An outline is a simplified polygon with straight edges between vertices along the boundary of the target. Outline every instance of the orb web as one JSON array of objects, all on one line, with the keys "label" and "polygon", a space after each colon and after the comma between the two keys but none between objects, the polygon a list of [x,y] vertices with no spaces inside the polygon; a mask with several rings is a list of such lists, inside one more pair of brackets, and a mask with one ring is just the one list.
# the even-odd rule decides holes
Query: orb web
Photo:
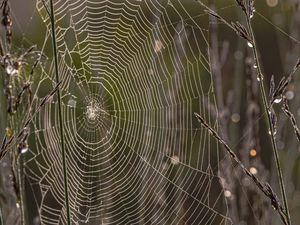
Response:
[{"label": "orb web", "polygon": [[[193,1],[131,0],[105,1],[93,0],[56,0],[54,3],[59,63],[59,74],[61,83],[63,125],[68,173],[68,185],[72,224],[231,224],[224,208],[224,194],[217,175],[218,165],[218,149],[211,146],[213,142],[207,131],[201,128],[193,113],[198,112],[208,121],[212,123],[208,110],[208,102],[212,102],[214,98],[207,51],[208,45],[208,33],[205,18],[197,17],[200,11],[199,5]],[[66,224],[66,216],[58,110],[58,102],[55,97],[39,111],[32,122],[34,128],[30,138],[34,145],[27,154],[25,164],[26,172],[36,204],[37,212],[42,224]],[[54,60],[44,67],[34,98],[38,102],[45,95],[45,86],[54,85]],[[37,8],[46,28],[45,45],[51,43],[50,29],[51,25],[44,3],[37,0]],[[195,11],[186,10],[192,6]]]}]

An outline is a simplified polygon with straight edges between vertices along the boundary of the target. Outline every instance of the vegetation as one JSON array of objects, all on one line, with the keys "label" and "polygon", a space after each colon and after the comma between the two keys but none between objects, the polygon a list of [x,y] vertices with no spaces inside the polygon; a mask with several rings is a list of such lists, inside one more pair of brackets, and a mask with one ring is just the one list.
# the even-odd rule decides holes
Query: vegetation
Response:
[{"label": "vegetation", "polygon": [[276,0],[255,1],[251,0],[166,0],[158,1],[120,0],[114,1],[78,0],[36,0],[34,5],[28,4],[32,15],[20,11],[20,4],[12,0],[1,0],[1,31],[0,51],[1,59],[0,132],[1,137],[0,162],[0,225],[21,224],[161,224],[273,224],[296,225],[299,220],[300,198],[300,132],[299,128],[300,104],[299,72],[300,29],[300,4],[293,0],[281,2]]}]

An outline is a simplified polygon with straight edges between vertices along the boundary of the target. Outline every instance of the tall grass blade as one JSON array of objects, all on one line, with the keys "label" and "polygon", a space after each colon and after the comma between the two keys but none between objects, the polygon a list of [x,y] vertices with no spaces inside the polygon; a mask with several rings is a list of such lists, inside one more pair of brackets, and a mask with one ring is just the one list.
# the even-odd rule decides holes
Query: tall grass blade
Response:
[{"label": "tall grass blade", "polygon": [[[64,141],[64,135],[62,118],[61,101],[60,89],[58,88],[57,92],[58,100],[59,121],[60,129],[61,146],[62,156],[63,173],[64,177],[64,185],[65,199],[65,203],[67,219],[67,225],[71,225],[71,220],[69,203],[68,182],[68,171],[66,159],[66,155]],[[51,21],[52,41],[53,52],[55,67],[55,71],[56,81],[57,85],[60,81],[59,79],[58,64],[58,57],[57,52],[56,37],[55,24],[54,9],[53,2],[54,1],[50,0],[50,17]]]},{"label": "tall grass blade", "polygon": [[258,57],[258,52],[256,43],[253,29],[251,23],[251,21],[249,17],[246,18],[247,22],[247,26],[250,33],[251,38],[253,41],[253,49],[252,47],[255,62],[257,66],[257,70],[260,90],[262,97],[263,104],[264,108],[267,112],[267,119],[269,127],[270,133],[271,133],[270,137],[272,145],[272,149],[274,154],[276,167],[279,181],[280,188],[286,215],[288,225],[291,225],[291,221],[290,216],[287,199],[285,187],[283,179],[282,171],[279,158],[277,144],[276,144],[274,128],[272,124],[272,120],[267,98],[263,80],[263,76],[260,64],[260,61]]}]

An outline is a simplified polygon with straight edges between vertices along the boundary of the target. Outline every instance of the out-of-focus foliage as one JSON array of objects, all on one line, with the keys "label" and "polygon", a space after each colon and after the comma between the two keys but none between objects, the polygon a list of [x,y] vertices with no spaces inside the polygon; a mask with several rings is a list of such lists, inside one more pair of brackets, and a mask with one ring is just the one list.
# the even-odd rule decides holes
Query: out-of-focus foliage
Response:
[{"label": "out-of-focus foliage", "polygon": [[[213,38],[216,38],[216,49],[211,49],[211,54],[218,54],[219,65],[216,71],[212,71],[212,76],[216,97],[216,102],[207,103],[207,111],[220,125],[219,130],[223,137],[233,148],[247,167],[261,179],[270,183],[276,193],[280,196],[280,191],[268,134],[267,125],[263,119],[264,110],[261,106],[261,100],[255,74],[253,57],[245,41],[240,38],[230,29],[218,21],[211,20],[199,5],[193,1],[184,1],[186,10],[192,15],[199,26],[207,30],[207,39],[211,48],[213,48]],[[265,85],[268,90],[272,74],[277,85],[282,76],[288,75],[299,58],[300,48],[300,3],[295,0],[278,1],[274,0],[262,0],[254,2],[256,11],[253,18],[253,26],[259,49],[260,58],[263,68]],[[227,210],[228,214],[236,224],[280,224],[280,221],[272,208],[270,203],[244,175],[240,170],[232,168],[226,172],[220,171],[221,176],[232,176],[228,182],[222,183],[226,201],[223,205],[223,213]],[[291,125],[279,106],[275,104],[274,109],[278,119],[276,135],[293,225],[300,220],[299,212],[300,208],[300,159],[299,144],[296,139]],[[17,0],[11,0],[13,20],[14,20],[12,50],[21,53],[35,43],[38,49],[43,49],[45,54],[51,62],[52,49],[50,40],[44,45],[46,29],[40,16],[35,8],[35,1],[30,1],[26,4],[21,3]],[[11,179],[10,161],[7,157],[0,165],[1,176],[0,183],[0,207],[5,219],[18,212],[15,208],[14,197],[7,201],[7,196],[14,196]],[[204,1],[228,21],[245,23],[242,13],[234,0]],[[286,97],[289,101],[290,109],[300,124],[300,98],[299,71],[293,81],[287,88]],[[24,184],[27,191],[25,207],[28,214],[27,220],[38,224],[39,220],[31,212],[31,206],[36,204],[33,196],[34,188],[26,179]],[[1,114],[0,133],[2,138],[7,125],[5,99],[1,94]],[[52,85],[46,85],[38,94],[43,97],[51,91]],[[220,168],[235,167],[231,164],[227,165],[226,157],[221,156]],[[206,93],[209,89],[209,79],[207,79],[207,86],[203,87]],[[199,152],[195,152],[190,158],[199,158]],[[32,85],[34,90],[38,89],[38,81]],[[212,138],[212,149],[218,149]],[[210,103],[213,109],[217,105],[217,110],[210,110]],[[166,64],[171,68],[171,63],[166,60]],[[167,188],[172,193],[172,184]],[[195,119],[195,127],[200,127]],[[213,77],[219,73],[217,80]],[[170,176],[177,172],[171,171]],[[174,163],[178,158],[172,159]],[[216,194],[216,189],[211,193]],[[37,210],[35,205],[32,210]],[[194,103],[196,109],[198,103]],[[36,139],[32,138],[31,143]]]}]

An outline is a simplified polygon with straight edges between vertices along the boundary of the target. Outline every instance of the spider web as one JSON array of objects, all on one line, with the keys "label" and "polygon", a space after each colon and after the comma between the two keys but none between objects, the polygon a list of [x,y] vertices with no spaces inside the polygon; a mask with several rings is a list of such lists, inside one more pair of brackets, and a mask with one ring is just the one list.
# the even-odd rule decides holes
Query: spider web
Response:
[{"label": "spider web", "polygon": [[[204,18],[194,17],[200,13],[199,5],[191,1],[131,0],[106,1],[92,0],[54,0],[59,64],[59,73],[61,84],[63,124],[67,162],[71,217],[73,224],[231,224],[224,208],[224,195],[217,176],[218,166],[218,151],[206,130],[200,128],[193,113],[198,112],[209,122],[214,123],[209,115],[207,106],[214,98],[207,54],[208,42],[208,31],[204,28],[207,23]],[[33,119],[30,138],[31,148],[25,159],[26,178],[30,184],[38,215],[42,224],[66,224],[66,213],[64,193],[63,173],[59,127],[58,102],[55,98],[43,107]],[[55,84],[54,60],[44,67],[34,96],[36,106]],[[42,1],[37,1],[37,8],[46,28],[44,46],[51,46],[51,23],[44,5]],[[187,11],[187,5],[190,9],[192,4],[196,5],[194,12]]]}]

